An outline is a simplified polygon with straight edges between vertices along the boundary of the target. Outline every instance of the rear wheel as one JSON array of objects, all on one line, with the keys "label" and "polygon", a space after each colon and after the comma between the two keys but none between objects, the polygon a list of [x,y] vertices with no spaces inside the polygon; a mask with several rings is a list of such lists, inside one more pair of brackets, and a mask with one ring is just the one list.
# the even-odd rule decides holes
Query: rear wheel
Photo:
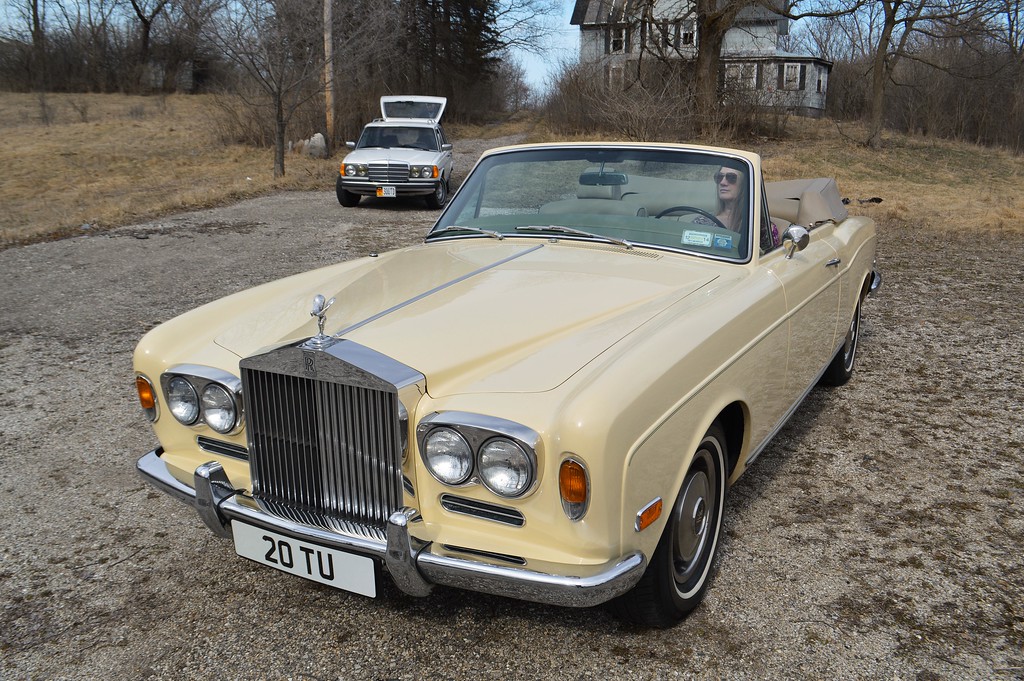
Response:
[{"label": "rear wheel", "polygon": [[854,371],[859,334],[861,311],[861,302],[858,302],[849,328],[843,344],[837,352],[821,379],[822,384],[832,386],[841,386],[848,382],[852,376]]},{"label": "rear wheel", "polygon": [[726,489],[726,440],[721,426],[716,422],[706,433],[694,455],[678,495],[673,504],[667,524],[653,557],[644,575],[633,589],[612,603],[619,617],[641,625],[666,628],[677,624],[703,600],[710,578],[713,561],[720,539]]},{"label": "rear wheel", "polygon": [[354,207],[359,203],[360,199],[359,195],[348,191],[343,188],[341,177],[339,176],[336,181],[336,194],[340,204],[345,207]]}]

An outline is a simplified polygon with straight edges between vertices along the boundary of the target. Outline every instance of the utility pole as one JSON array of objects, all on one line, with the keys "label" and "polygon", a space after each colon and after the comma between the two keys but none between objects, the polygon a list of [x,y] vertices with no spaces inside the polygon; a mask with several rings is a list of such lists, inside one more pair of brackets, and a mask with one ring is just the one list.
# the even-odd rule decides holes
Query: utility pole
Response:
[{"label": "utility pole", "polygon": [[332,150],[334,142],[334,109],[333,68],[333,9],[332,0],[324,0],[324,80],[325,102],[326,126],[328,150]]}]

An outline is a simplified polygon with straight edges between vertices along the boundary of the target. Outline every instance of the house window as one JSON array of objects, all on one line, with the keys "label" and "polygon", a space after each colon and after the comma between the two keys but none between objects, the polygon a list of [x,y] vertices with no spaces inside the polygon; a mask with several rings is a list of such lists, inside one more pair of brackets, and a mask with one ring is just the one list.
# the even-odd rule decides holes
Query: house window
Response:
[{"label": "house window", "polygon": [[683,22],[681,38],[681,44],[685,46],[690,46],[694,45],[694,29],[692,21]]},{"label": "house window", "polygon": [[784,76],[783,89],[790,90],[794,90],[798,89],[799,79],[800,65],[796,64],[785,64],[785,72]]},{"label": "house window", "polygon": [[778,64],[778,79],[777,86],[779,90],[788,90],[793,91],[800,90],[804,90],[806,86],[806,64],[795,64]]},{"label": "house window", "polygon": [[606,28],[606,54],[625,53],[631,52],[631,38],[629,26],[619,25]]},{"label": "house window", "polygon": [[827,72],[823,70],[819,70],[818,74],[817,83],[817,93],[824,93],[827,88]]}]

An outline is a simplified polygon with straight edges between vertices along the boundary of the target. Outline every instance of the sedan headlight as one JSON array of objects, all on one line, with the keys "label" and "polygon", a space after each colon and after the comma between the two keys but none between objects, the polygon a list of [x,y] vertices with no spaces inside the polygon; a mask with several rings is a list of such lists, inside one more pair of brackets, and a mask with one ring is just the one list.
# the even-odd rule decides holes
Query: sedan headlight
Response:
[{"label": "sedan headlight", "polygon": [[210,383],[203,390],[201,397],[202,417],[205,423],[216,432],[223,434],[228,433],[235,427],[236,419],[236,409],[234,401],[226,389],[217,383]]},{"label": "sedan headlight", "polygon": [[368,166],[365,164],[343,164],[343,173],[348,177],[366,177],[368,174]]},{"label": "sedan headlight", "polygon": [[430,178],[437,177],[437,166],[429,165],[431,166],[410,166],[410,178]]},{"label": "sedan headlight", "polygon": [[167,385],[167,397],[168,407],[176,419],[184,425],[190,425],[196,422],[199,415],[199,401],[196,391],[189,381],[179,375],[170,379]]},{"label": "sedan headlight", "polygon": [[528,489],[534,477],[533,461],[519,445],[509,439],[496,438],[489,441],[480,449],[479,458],[480,475],[484,485],[497,495],[505,497],[518,497]]},{"label": "sedan headlight", "polygon": [[496,495],[505,498],[516,498],[526,495],[534,488],[537,478],[537,449],[540,443],[540,436],[536,431],[509,420],[473,413],[452,411],[433,413],[421,420],[416,429],[421,455],[427,468],[435,478],[446,485],[457,486],[478,483]]},{"label": "sedan headlight", "polygon": [[465,439],[455,430],[443,427],[432,430],[425,440],[424,459],[431,474],[441,482],[450,485],[456,485],[464,483],[469,477],[473,469],[473,453]]},{"label": "sedan headlight", "polygon": [[228,434],[240,429],[242,422],[241,395],[241,381],[230,373],[216,368],[198,365],[175,365],[160,376],[168,408],[177,420],[184,425],[193,426],[203,423],[217,433]]}]

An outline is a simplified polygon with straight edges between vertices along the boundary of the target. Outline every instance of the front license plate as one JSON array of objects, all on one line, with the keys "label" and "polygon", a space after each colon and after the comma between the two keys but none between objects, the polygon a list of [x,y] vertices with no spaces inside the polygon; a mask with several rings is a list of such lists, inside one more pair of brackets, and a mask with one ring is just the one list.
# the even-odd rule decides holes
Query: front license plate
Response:
[{"label": "front license plate", "polygon": [[393,198],[397,196],[396,186],[382,186],[376,188],[376,197],[382,197]]},{"label": "front license plate", "polygon": [[374,560],[368,557],[348,553],[299,540],[234,520],[231,524],[236,553],[241,556],[276,569],[337,588],[375,598],[377,590],[377,572]]}]

